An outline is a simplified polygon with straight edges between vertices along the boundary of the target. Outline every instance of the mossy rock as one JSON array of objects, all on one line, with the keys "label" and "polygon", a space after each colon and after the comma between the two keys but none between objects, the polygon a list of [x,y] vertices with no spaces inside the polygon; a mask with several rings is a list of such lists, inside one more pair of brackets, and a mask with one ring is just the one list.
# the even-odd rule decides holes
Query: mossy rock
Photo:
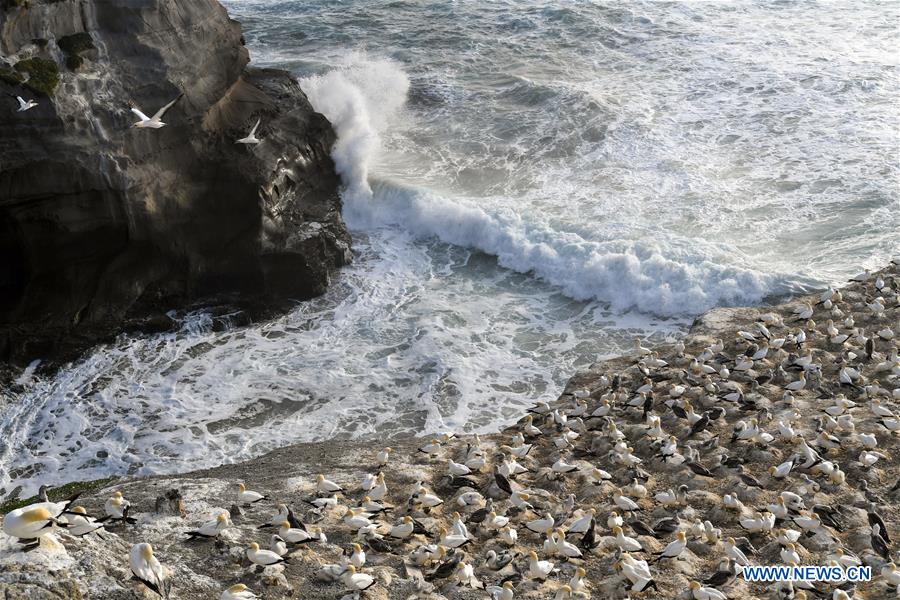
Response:
[{"label": "mossy rock", "polygon": [[60,38],[56,43],[62,51],[67,54],[78,54],[87,50],[92,50],[96,48],[90,34],[86,32],[81,32]]},{"label": "mossy rock", "polygon": [[[48,495],[49,500],[56,502],[67,499],[76,493],[85,493],[105,486],[114,480],[113,478],[105,478],[96,480],[81,482],[72,482],[49,490]],[[18,508],[40,501],[38,495],[24,499],[12,500],[0,506],[0,516]]]},{"label": "mossy rock", "polygon": [[8,84],[13,85],[19,85],[24,79],[22,75],[11,69],[5,68],[0,68],[0,80]]},{"label": "mossy rock", "polygon": [[59,82],[59,69],[54,61],[38,57],[20,61],[15,65],[15,69],[20,72],[24,72],[29,74],[29,78],[25,83],[26,86],[39,93],[49,96],[53,95]]}]

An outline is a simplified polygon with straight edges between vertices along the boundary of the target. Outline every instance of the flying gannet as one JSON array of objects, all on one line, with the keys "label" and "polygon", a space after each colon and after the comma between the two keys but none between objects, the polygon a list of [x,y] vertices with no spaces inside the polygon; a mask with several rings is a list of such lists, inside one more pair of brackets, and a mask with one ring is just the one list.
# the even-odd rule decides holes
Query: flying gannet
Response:
[{"label": "flying gannet", "polygon": [[258,119],[247,136],[236,141],[237,144],[252,145],[260,144],[261,140],[255,135],[262,119]]},{"label": "flying gannet", "polygon": [[183,97],[184,93],[180,93],[175,99],[164,106],[155,113],[152,117],[147,117],[133,102],[131,105],[131,110],[140,120],[133,124],[131,128],[144,128],[159,129],[166,125],[161,119],[168,110]]},{"label": "flying gannet", "polygon": [[26,101],[20,96],[16,96],[19,106],[16,112],[24,112],[30,110],[38,105],[37,101],[31,100]]}]

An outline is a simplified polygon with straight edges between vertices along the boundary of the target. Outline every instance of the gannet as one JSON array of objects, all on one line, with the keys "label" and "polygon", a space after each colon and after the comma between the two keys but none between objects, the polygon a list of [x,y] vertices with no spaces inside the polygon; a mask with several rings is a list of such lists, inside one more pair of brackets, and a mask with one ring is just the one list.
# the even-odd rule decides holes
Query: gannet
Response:
[{"label": "gannet", "polygon": [[648,563],[646,561],[635,559],[627,553],[623,553],[621,560],[614,565],[621,570],[623,574],[632,584],[631,590],[637,592],[656,587],[655,581],[651,577]]},{"label": "gannet", "polygon": [[288,554],[289,550],[285,541],[285,540],[278,535],[273,533],[270,538],[270,545],[269,549],[274,552],[280,556],[284,556]]},{"label": "gannet", "polygon": [[248,589],[246,585],[240,583],[233,585],[223,591],[218,600],[251,600],[258,599],[258,596]]},{"label": "gannet", "polygon": [[549,532],[554,528],[555,524],[554,518],[550,514],[546,514],[544,517],[526,522],[525,527],[534,533],[545,534]]},{"label": "gannet", "polygon": [[895,588],[900,587],[900,570],[898,570],[897,566],[894,562],[890,562],[882,566],[880,573],[882,577],[888,585]]},{"label": "gannet", "polygon": [[343,492],[343,488],[334,482],[329,480],[322,474],[317,474],[316,492],[324,494],[332,494],[334,493]]},{"label": "gannet", "polygon": [[[338,499],[336,495],[329,496],[318,498],[314,498],[308,501],[307,502],[320,510],[327,508],[332,508],[338,506]],[[282,519],[281,518],[278,522],[279,524]],[[293,522],[292,525],[297,526]],[[291,520],[290,515],[288,520]]]},{"label": "gannet", "polygon": [[386,447],[378,453],[376,457],[376,461],[379,467],[383,467],[388,463],[392,449],[391,447]]},{"label": "gannet", "polygon": [[431,493],[424,487],[420,487],[414,497],[416,502],[427,508],[433,508],[439,506],[444,503],[444,500],[435,494]]},{"label": "gannet", "polygon": [[292,527],[302,527],[299,521],[288,506],[284,504],[278,504],[277,507],[278,512],[271,518],[269,522],[259,526],[260,529],[280,526],[281,522],[286,520],[290,522]]},{"label": "gannet", "polygon": [[790,543],[781,549],[780,556],[782,562],[790,566],[796,566],[801,563],[801,559],[794,543]]},{"label": "gannet", "polygon": [[124,498],[121,491],[115,491],[109,499],[105,502],[104,507],[106,515],[102,520],[112,519],[113,520],[123,520],[130,523],[137,522],[129,516],[130,502]]},{"label": "gannet", "polygon": [[141,120],[132,124],[132,128],[147,128],[158,129],[167,125],[161,120],[165,113],[185,95],[182,93],[172,101],[161,108],[151,117],[147,117],[133,102],[131,105],[131,111]]},{"label": "gannet", "polygon": [[67,534],[77,537],[82,537],[97,530],[104,528],[104,524],[95,520],[87,514],[85,509],[80,506],[76,506],[70,512],[73,516],[68,519],[69,523],[66,529]]},{"label": "gannet", "polygon": [[252,504],[268,498],[262,494],[246,489],[245,483],[237,483],[237,500],[239,504]]},{"label": "gannet", "polygon": [[529,554],[528,568],[525,574],[527,578],[543,580],[547,578],[554,568],[554,563],[548,561],[538,560],[537,552],[531,551]]},{"label": "gannet", "polygon": [[402,522],[392,527],[390,531],[389,536],[396,539],[405,539],[412,535],[414,527],[413,518],[407,515],[403,518]]},{"label": "gannet", "polygon": [[755,518],[743,518],[739,519],[739,524],[745,529],[751,532],[758,532],[769,531],[774,527],[775,517],[773,514],[769,513],[764,514],[757,512]]},{"label": "gannet", "polygon": [[149,543],[138,543],[133,546],[130,552],[129,559],[131,570],[136,579],[161,596],[168,597],[168,571],[154,555],[152,547]]},{"label": "gannet", "polygon": [[629,512],[640,510],[640,506],[633,500],[621,494],[618,490],[613,493],[612,499],[615,505],[622,511]]},{"label": "gannet", "polygon": [[304,529],[296,528],[291,528],[289,521],[283,521],[280,525],[278,535],[288,543],[291,544],[299,544],[317,541],[322,541],[322,535],[310,533]]},{"label": "gannet", "polygon": [[372,500],[378,502],[382,501],[387,496],[387,487],[385,482],[383,473],[380,471],[376,477],[375,484],[367,493],[368,497]]},{"label": "gannet", "polygon": [[364,573],[358,573],[356,567],[350,563],[341,578],[344,585],[350,590],[356,592],[363,591],[373,586],[375,582],[374,576]]},{"label": "gannet", "polygon": [[16,96],[19,106],[16,112],[25,112],[38,105],[37,101],[31,100],[26,101],[20,96]]},{"label": "gannet", "polygon": [[445,527],[441,526],[439,529],[439,544],[448,548],[458,548],[469,544],[471,540],[468,535],[464,535],[458,531],[448,531]]},{"label": "gannet", "polygon": [[483,588],[483,584],[476,577],[472,566],[464,561],[460,561],[456,567],[456,571],[454,574],[454,579],[458,586],[468,586],[475,589],[479,589]]},{"label": "gannet", "polygon": [[358,529],[372,525],[371,519],[372,515],[359,508],[348,508],[344,516],[344,523],[354,529]]},{"label": "gannet", "polygon": [[486,528],[499,530],[505,527],[509,524],[509,518],[504,516],[497,515],[497,512],[492,511],[485,520],[484,524]]},{"label": "gannet", "polygon": [[728,600],[728,597],[723,593],[715,588],[705,587],[698,581],[691,581],[689,586],[693,600]]},{"label": "gannet", "polygon": [[225,529],[230,525],[229,513],[225,512],[221,512],[213,519],[203,524],[199,529],[186,532],[189,539],[204,538],[216,538]]},{"label": "gannet", "polygon": [[791,543],[796,543],[800,538],[801,532],[791,529],[780,529],[776,531],[776,541],[783,546],[786,546]]},{"label": "gannet", "polygon": [[676,539],[669,543],[661,552],[657,554],[657,560],[679,557],[686,547],[687,543],[686,535],[684,531],[678,531],[676,534]]},{"label": "gannet", "polygon": [[513,600],[514,596],[513,585],[511,581],[505,581],[500,587],[496,586],[489,586],[486,591],[490,594],[491,600]]},{"label": "gannet", "polygon": [[504,526],[504,527],[500,529],[498,536],[502,542],[509,546],[515,546],[517,539],[517,530],[508,526]]},{"label": "gannet", "polygon": [[261,119],[258,119],[247,136],[236,141],[237,144],[253,145],[258,144],[262,141],[255,136],[257,129],[260,125]]},{"label": "gannet", "polygon": [[623,529],[618,526],[611,529],[614,536],[614,541],[621,551],[628,552],[635,552],[642,551],[642,546],[638,540],[634,538],[625,535]]},{"label": "gannet", "polygon": [[250,562],[256,565],[264,567],[273,565],[287,561],[287,559],[270,550],[260,549],[259,544],[254,542],[252,542],[246,552],[246,556]]},{"label": "gannet", "polygon": [[733,537],[729,537],[724,543],[726,559],[735,561],[738,565],[745,566],[749,564],[749,560],[743,551],[737,546]]},{"label": "gannet", "polygon": [[789,460],[784,462],[777,466],[770,467],[769,472],[772,477],[776,479],[782,479],[788,476],[792,469],[794,465],[793,460]]},{"label": "gannet", "polygon": [[3,531],[10,536],[18,539],[26,544],[26,550],[31,550],[39,545],[41,536],[51,533],[53,525],[58,523],[47,508],[43,506],[27,506],[12,511],[4,517],[3,526]]}]

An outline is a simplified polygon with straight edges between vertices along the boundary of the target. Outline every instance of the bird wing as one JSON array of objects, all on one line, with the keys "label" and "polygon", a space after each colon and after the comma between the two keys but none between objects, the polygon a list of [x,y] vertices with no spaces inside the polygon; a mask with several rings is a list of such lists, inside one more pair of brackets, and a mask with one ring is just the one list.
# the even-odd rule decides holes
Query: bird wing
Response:
[{"label": "bird wing", "polygon": [[141,121],[146,121],[150,120],[141,110],[134,106],[133,107],[132,105],[131,110]]},{"label": "bird wing", "polygon": [[248,136],[249,137],[253,137],[255,134],[260,124],[261,120],[261,118],[259,118],[251,130]]},{"label": "bird wing", "polygon": [[182,98],[184,94],[182,93],[172,101],[164,106],[156,112],[152,118],[155,119],[161,119],[166,112],[177,102]]},{"label": "bird wing", "polygon": [[25,100],[20,96],[16,96],[21,108],[23,108],[28,105],[27,104]]}]

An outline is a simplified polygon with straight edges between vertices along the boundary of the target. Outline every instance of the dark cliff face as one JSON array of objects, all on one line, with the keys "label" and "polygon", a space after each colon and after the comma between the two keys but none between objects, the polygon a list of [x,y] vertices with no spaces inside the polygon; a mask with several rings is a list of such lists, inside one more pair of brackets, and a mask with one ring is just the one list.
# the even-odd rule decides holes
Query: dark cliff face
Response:
[{"label": "dark cliff face", "polygon": [[[287,73],[249,68],[239,26],[215,0],[33,0],[0,2],[0,360],[23,361],[34,357],[65,356],[126,327],[156,320],[165,310],[224,295],[260,305],[279,300],[308,298],[323,293],[332,271],[350,259],[349,236],[340,217],[339,181],[329,154],[335,135],[326,118],[315,112],[295,81]],[[129,100],[150,115],[183,92],[184,96],[164,117],[162,129],[133,129]],[[259,118],[263,121],[257,134],[265,141],[256,147],[235,144]],[[19,114],[16,94],[39,102],[37,107]],[[59,72],[59,86],[52,88],[54,66]]]}]

